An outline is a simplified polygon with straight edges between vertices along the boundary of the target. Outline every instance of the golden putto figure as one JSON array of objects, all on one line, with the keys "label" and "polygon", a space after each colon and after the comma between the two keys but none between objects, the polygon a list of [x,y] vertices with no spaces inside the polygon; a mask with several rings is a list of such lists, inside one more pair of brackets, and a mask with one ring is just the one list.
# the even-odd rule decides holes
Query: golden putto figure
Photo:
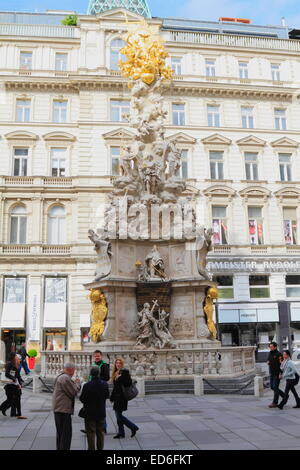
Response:
[{"label": "golden putto figure", "polygon": [[89,298],[92,304],[92,310],[91,317],[92,323],[89,334],[93,341],[94,342],[99,342],[102,335],[104,331],[105,325],[105,321],[107,314],[107,307],[106,300],[104,294],[98,289],[94,289],[93,287],[90,291]]},{"label": "golden putto figure", "polygon": [[157,77],[161,77],[165,79],[172,79],[173,70],[170,67],[165,65],[165,58],[169,56],[166,51],[162,40],[159,34],[159,30],[158,26],[150,26],[144,19],[140,22],[129,25],[128,32],[122,37],[127,44],[119,51],[126,56],[127,61],[119,61],[119,66],[124,77],[130,78],[133,80],[142,79],[143,82],[149,85],[153,83]]},{"label": "golden putto figure", "polygon": [[218,289],[214,287],[210,287],[207,292],[204,303],[204,307],[203,309],[206,316],[207,324],[207,326],[213,338],[216,339],[217,333],[216,327],[213,318],[214,304],[214,300],[218,298]]}]

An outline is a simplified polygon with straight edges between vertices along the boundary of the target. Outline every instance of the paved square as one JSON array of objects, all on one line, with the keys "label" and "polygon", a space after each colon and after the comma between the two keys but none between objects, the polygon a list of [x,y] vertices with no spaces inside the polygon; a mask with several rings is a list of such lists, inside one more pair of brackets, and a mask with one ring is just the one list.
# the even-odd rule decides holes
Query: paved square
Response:
[{"label": "paved square", "polygon": [[[117,430],[115,417],[110,403],[108,401],[107,411],[108,433],[105,439],[105,450],[127,450],[131,451],[143,449],[157,450],[161,449],[172,450],[243,450],[274,449],[274,441],[277,449],[300,449],[300,409],[293,409],[294,403],[292,397],[284,410],[268,408],[273,392],[267,391],[264,398],[258,399],[252,396],[231,395],[195,397],[188,395],[172,395],[148,396],[144,399],[138,398],[129,403],[129,408],[126,414],[132,421],[136,422],[140,429],[135,438],[130,439],[130,431],[126,430],[126,438],[121,440],[112,439]],[[22,396],[22,413],[29,418],[23,421],[0,415],[0,450],[47,450],[55,449],[55,428],[51,404],[51,394],[45,393],[35,394],[25,389]],[[83,427],[83,420],[77,416],[82,403],[77,400],[73,420],[73,431],[72,450],[87,450],[86,437],[80,431]],[[0,400],[4,400],[4,393],[1,388]]]}]

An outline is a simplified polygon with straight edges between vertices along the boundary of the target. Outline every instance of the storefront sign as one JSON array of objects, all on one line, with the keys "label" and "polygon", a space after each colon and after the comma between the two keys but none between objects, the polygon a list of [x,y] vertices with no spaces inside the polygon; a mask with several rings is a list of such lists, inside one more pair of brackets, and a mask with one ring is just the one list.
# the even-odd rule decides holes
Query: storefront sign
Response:
[{"label": "storefront sign", "polygon": [[208,270],[213,273],[217,271],[223,272],[225,271],[229,271],[232,273],[237,272],[283,272],[287,273],[292,272],[300,272],[300,261],[272,261],[268,260],[256,261],[242,261],[208,261]]},{"label": "storefront sign", "polygon": [[296,307],[291,306],[291,321],[295,321],[300,322],[300,306]]},{"label": "storefront sign", "polygon": [[8,328],[25,328],[25,303],[4,303],[3,306],[1,322],[1,327]]},{"label": "storefront sign", "polygon": [[40,286],[38,285],[30,285],[29,288],[28,309],[27,314],[27,340],[32,341],[40,341],[40,303],[41,299]]},{"label": "storefront sign", "polygon": [[44,328],[65,328],[66,326],[66,303],[64,302],[61,302],[57,303],[45,303],[44,306],[44,320],[43,324]]},{"label": "storefront sign", "polygon": [[221,323],[239,323],[239,310],[227,310],[219,309],[218,312],[218,322]]},{"label": "storefront sign", "polygon": [[251,305],[252,308],[248,307],[247,304],[241,304],[236,309],[229,305],[223,305],[218,307],[218,323],[252,323],[275,322],[279,322],[278,306],[275,304],[258,305],[258,304]]},{"label": "storefront sign", "polygon": [[240,322],[243,323],[248,323],[257,322],[257,310],[253,309],[241,309],[240,311],[239,309],[240,315]]},{"label": "storefront sign", "polygon": [[278,308],[274,309],[270,308],[261,308],[257,310],[257,318],[258,322],[279,322],[279,317]]}]

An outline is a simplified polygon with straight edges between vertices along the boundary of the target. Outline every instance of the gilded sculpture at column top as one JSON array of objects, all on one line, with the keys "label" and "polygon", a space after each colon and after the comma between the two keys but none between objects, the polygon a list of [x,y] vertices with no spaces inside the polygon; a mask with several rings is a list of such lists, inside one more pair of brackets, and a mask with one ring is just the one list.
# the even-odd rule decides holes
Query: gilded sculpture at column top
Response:
[{"label": "gilded sculpture at column top", "polygon": [[[164,46],[162,38],[160,36],[158,26],[150,26],[144,19],[138,23],[129,24],[127,33],[124,34],[123,38],[126,44],[120,51],[126,57],[126,61],[119,60],[119,66],[124,77],[134,80],[140,79],[149,86],[159,77],[166,79],[171,79],[173,74],[173,69],[165,64],[165,58],[169,55]],[[130,83],[129,86],[132,87],[134,83]]]},{"label": "gilded sculpture at column top", "polygon": [[91,302],[92,306],[91,319],[91,326],[89,334],[93,342],[98,343],[104,331],[105,325],[105,320],[107,316],[107,305],[105,297],[101,290],[92,288],[90,291],[89,298]]},{"label": "gilded sculpture at column top", "polygon": [[213,338],[216,339],[217,335],[216,325],[215,324],[213,320],[214,304],[214,300],[218,298],[218,289],[215,287],[210,287],[207,292],[206,295],[204,302],[204,306],[203,309],[206,316],[207,324],[207,326]]}]

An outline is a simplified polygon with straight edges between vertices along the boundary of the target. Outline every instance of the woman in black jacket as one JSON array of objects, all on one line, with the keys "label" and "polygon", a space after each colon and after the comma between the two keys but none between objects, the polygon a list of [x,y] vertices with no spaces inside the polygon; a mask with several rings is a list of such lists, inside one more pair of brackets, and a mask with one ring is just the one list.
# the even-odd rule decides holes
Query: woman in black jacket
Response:
[{"label": "woman in black jacket", "polygon": [[24,382],[21,378],[19,367],[20,365],[20,360],[18,356],[15,352],[12,352],[6,365],[5,373],[5,377],[12,381],[4,386],[7,398],[0,406],[0,410],[2,414],[6,416],[6,410],[11,407],[11,417],[17,416],[18,419],[27,419],[21,413],[21,387]]},{"label": "woman in black jacket", "polygon": [[124,369],[124,360],[121,358],[117,358],[115,361],[112,374],[113,386],[113,390],[110,399],[111,402],[113,402],[113,408],[115,412],[116,417],[118,426],[118,434],[114,438],[125,438],[125,432],[124,425],[131,430],[131,437],[134,437],[136,433],[139,428],[122,414],[123,412],[127,410],[128,400],[124,397],[123,387],[127,387],[132,385],[132,380],[129,371],[126,369]]}]

